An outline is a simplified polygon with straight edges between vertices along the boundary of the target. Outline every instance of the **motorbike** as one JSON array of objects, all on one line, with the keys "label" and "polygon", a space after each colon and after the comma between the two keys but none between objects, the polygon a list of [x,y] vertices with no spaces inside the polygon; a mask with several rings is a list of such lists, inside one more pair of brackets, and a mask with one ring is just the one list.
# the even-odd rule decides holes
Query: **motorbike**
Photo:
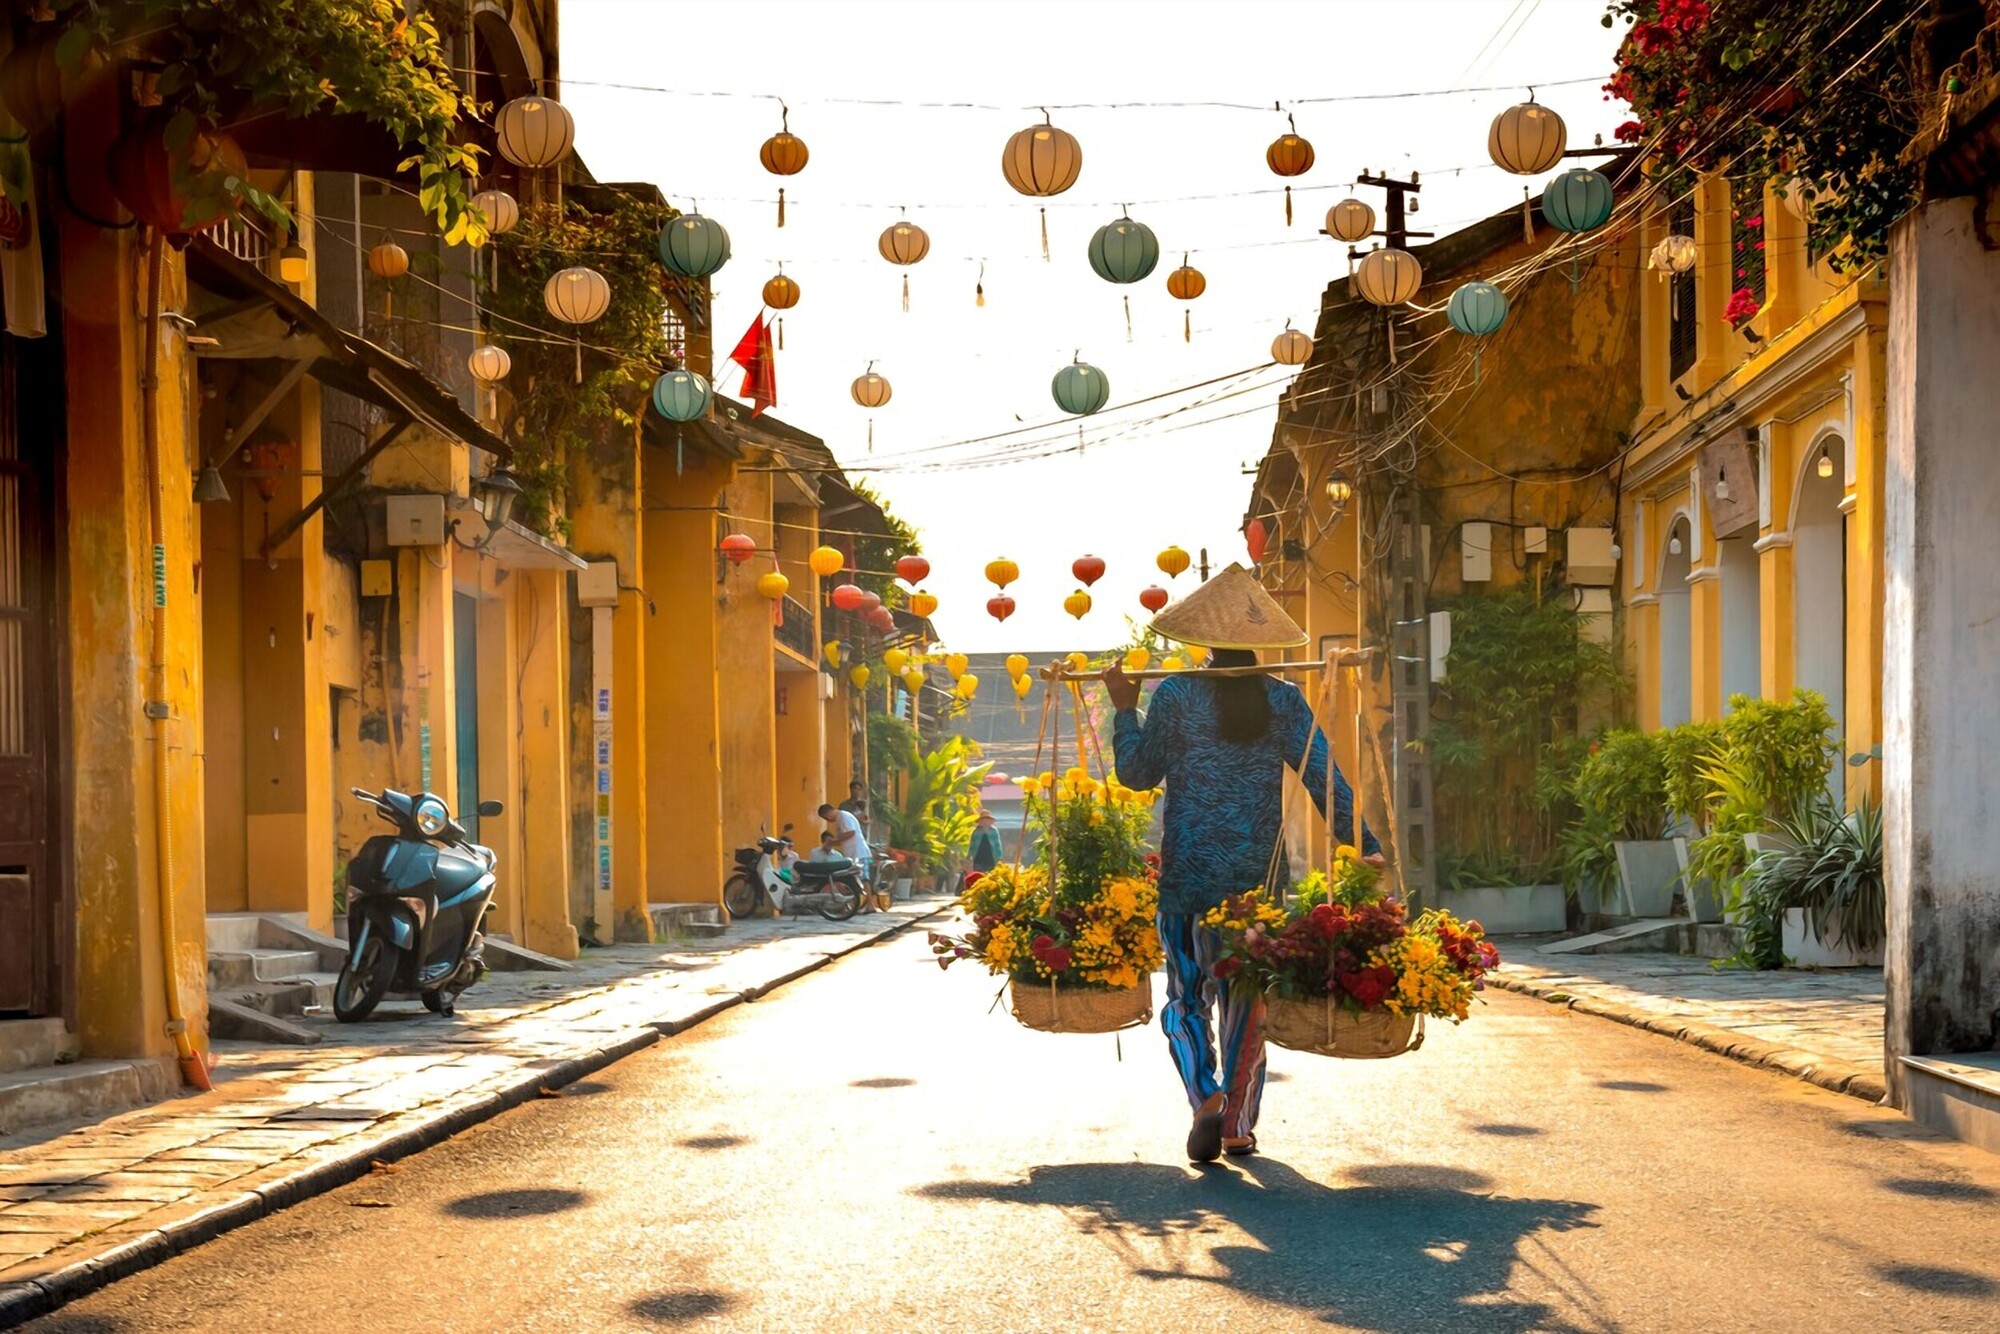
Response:
[{"label": "motorbike", "polygon": [[[452,1016],[457,997],[485,974],[483,924],[492,907],[496,857],[491,849],[473,843],[440,797],[431,793],[407,794],[388,789],[375,793],[356,787],[351,794],[372,804],[396,832],[371,837],[348,865],[348,953],[335,986],[332,1008],[340,1022],[362,1022],[389,993],[416,994],[431,1013]],[[482,819],[501,815],[502,804],[489,799],[476,806]]]},{"label": "motorbike", "polygon": [[768,906],[783,914],[791,903],[798,912],[815,911],[829,920],[847,920],[859,910],[868,894],[860,866],[852,860],[813,861],[797,859],[790,836],[793,826],[787,823],[779,836],[762,835],[756,845],[736,849],[735,869],[724,885],[723,901],[732,918],[742,921]]}]

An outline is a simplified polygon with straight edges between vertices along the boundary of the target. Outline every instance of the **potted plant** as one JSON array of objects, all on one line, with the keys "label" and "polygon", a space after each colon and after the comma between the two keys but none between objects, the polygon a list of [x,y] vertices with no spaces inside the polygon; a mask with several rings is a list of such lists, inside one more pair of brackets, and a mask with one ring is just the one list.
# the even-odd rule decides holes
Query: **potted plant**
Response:
[{"label": "potted plant", "polygon": [[930,946],[941,968],[974,957],[992,974],[1007,977],[1013,1014],[1025,1026],[1048,1032],[1106,1032],[1145,1023],[1151,1017],[1151,974],[1163,961],[1155,922],[1158,906],[1156,871],[1146,856],[1143,843],[1155,795],[1097,781],[1080,768],[1022,781],[1028,819],[1042,830],[1042,852],[1034,866],[999,865],[969,886],[958,900],[972,927],[965,935],[929,934]]},{"label": "potted plant", "polygon": [[1565,889],[1558,875],[1544,867],[1524,865],[1517,858],[1482,858],[1475,856],[1448,856],[1440,860],[1440,874],[1436,897],[1437,906],[1457,917],[1481,920],[1490,934],[1529,934],[1561,932],[1567,924]]},{"label": "potted plant", "polygon": [[1882,858],[1882,820],[1880,807],[1866,800],[1845,814],[1828,794],[1819,793],[1798,813],[1778,823],[1784,845],[1755,857],[1743,878],[1742,901],[1747,940],[1737,959],[1754,967],[1775,968],[1789,960],[1802,967],[1880,966],[1886,934],[1886,894]]},{"label": "potted plant", "polygon": [[1572,790],[1579,809],[1610,830],[1613,858],[1617,867],[1623,908],[1630,917],[1657,917],[1669,914],[1680,873],[1673,842],[1664,837],[1668,805],[1663,755],[1655,738],[1632,729],[1617,729],[1602,734],[1575,773]]},{"label": "potted plant", "polygon": [[1688,844],[1684,856],[1684,876],[1693,896],[1698,891],[1713,895],[1723,919],[1740,925],[1741,880],[1753,856],[1790,845],[1785,827],[1826,794],[1837,748],[1831,737],[1835,723],[1817,692],[1800,689],[1786,702],[1732,695],[1729,714],[1701,736],[1700,750],[1691,749],[1693,766],[1707,794],[1697,803],[1699,835]]}]

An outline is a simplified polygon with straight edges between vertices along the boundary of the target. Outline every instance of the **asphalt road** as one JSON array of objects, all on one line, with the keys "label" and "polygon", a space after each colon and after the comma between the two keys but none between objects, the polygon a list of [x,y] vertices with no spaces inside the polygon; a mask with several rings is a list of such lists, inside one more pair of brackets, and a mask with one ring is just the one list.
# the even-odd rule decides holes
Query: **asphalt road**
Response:
[{"label": "asphalt road", "polygon": [[1436,1030],[1420,1052],[1385,1062],[1341,1062],[1275,1051],[1259,1158],[1198,1170],[1182,1161],[1186,1109],[1156,1029],[1105,1038],[1031,1034],[990,1008],[995,986],[969,971],[940,975],[915,934],[875,947],[390,1170],[241,1230],[29,1327],[92,1334],[365,1330],[1148,1330],[1991,1330],[2000,1327],[2000,1159],[1928,1137],[1894,1115],[1617,1025],[1499,992],[1462,1028]]}]

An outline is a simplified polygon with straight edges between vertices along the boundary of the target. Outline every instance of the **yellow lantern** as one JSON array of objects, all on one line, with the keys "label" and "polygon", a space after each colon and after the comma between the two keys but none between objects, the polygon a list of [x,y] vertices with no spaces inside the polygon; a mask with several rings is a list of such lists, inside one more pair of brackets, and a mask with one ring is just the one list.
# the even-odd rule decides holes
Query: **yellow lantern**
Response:
[{"label": "yellow lantern", "polygon": [[1063,608],[1075,618],[1080,620],[1090,611],[1092,604],[1091,596],[1084,589],[1078,589],[1064,599]]},{"label": "yellow lantern", "polygon": [[849,678],[855,688],[865,690],[869,682],[871,675],[870,669],[864,664],[854,666],[849,674]]},{"label": "yellow lantern", "polygon": [[1272,341],[1271,350],[1274,361],[1282,365],[1295,366],[1304,364],[1310,357],[1314,345],[1311,337],[1300,331],[1288,327]]},{"label": "yellow lantern", "polygon": [[1018,699],[1025,699],[1032,689],[1034,683],[1033,678],[1022,672],[1013,676],[1011,682],[1014,691]]},{"label": "yellow lantern", "polygon": [[948,672],[955,680],[965,675],[969,667],[969,659],[967,655],[955,652],[948,655],[945,659],[945,664]]},{"label": "yellow lantern", "polygon": [[909,608],[913,614],[926,619],[935,613],[939,605],[939,599],[925,591],[920,590],[910,595]]},{"label": "yellow lantern", "polygon": [[900,674],[910,662],[910,655],[906,650],[899,648],[888,648],[882,655],[882,661],[885,668],[891,673]]},{"label": "yellow lantern", "polygon": [[1028,673],[1029,661],[1025,655],[1015,653],[1008,656],[1005,660],[1005,666],[1010,679],[1023,677]]},{"label": "yellow lantern", "polygon": [[1491,124],[1488,143],[1489,155],[1496,165],[1513,174],[1532,176],[1547,172],[1561,161],[1566,147],[1566,126],[1557,113],[1530,100],[1501,112]]},{"label": "yellow lantern", "polygon": [[1019,577],[1019,569],[1016,562],[1003,557],[987,563],[984,573],[988,581],[1003,589]]},{"label": "yellow lantern", "polygon": [[960,675],[957,680],[954,692],[958,698],[968,701],[974,697],[978,684],[978,678],[970,674]]},{"label": "yellow lantern", "polygon": [[1188,553],[1177,546],[1170,546],[1158,554],[1156,561],[1157,567],[1171,578],[1176,578],[1188,569],[1191,563]]},{"label": "yellow lantern", "polygon": [[916,694],[921,690],[926,680],[926,675],[920,667],[913,665],[904,669],[900,674],[901,680],[909,693]]},{"label": "yellow lantern", "polygon": [[1347,198],[1335,204],[1326,215],[1326,232],[1336,240],[1351,244],[1359,242],[1375,231],[1375,215],[1371,206],[1357,198]]},{"label": "yellow lantern", "polygon": [[409,270],[409,255],[400,245],[385,239],[367,252],[367,264],[371,273],[382,279],[391,280],[401,277]]},{"label": "yellow lantern", "polygon": [[765,305],[777,310],[787,310],[795,306],[800,298],[801,290],[795,280],[780,272],[764,284],[762,295]]},{"label": "yellow lantern", "polygon": [[1171,672],[1176,672],[1184,670],[1186,665],[1182,658],[1176,655],[1170,655],[1162,661],[1162,669]]},{"label": "yellow lantern", "polygon": [[1354,288],[1363,299],[1378,306],[1389,307],[1405,304],[1416,296],[1423,282],[1421,265],[1413,254],[1393,247],[1373,250],[1362,258],[1353,279]]},{"label": "yellow lantern", "polygon": [[1123,661],[1124,670],[1133,672],[1144,671],[1152,659],[1149,650],[1142,646],[1132,648],[1126,654]]},{"label": "yellow lantern", "polygon": [[1187,658],[1196,668],[1205,665],[1210,655],[1209,649],[1203,646],[1190,644],[1182,646]]},{"label": "yellow lantern", "polygon": [[817,577],[824,578],[831,577],[839,573],[845,565],[845,558],[843,553],[834,547],[823,545],[813,549],[808,558],[808,566]]},{"label": "yellow lantern", "polygon": [[1091,665],[1089,656],[1080,651],[1070,653],[1067,657],[1066,663],[1072,674],[1081,675],[1088,673]]},{"label": "yellow lantern", "polygon": [[[1167,290],[1172,297],[1185,302],[1192,302],[1205,292],[1206,280],[1203,274],[1188,263],[1188,256],[1184,253],[1182,266],[1170,273],[1166,281]],[[1184,311],[1184,342],[1191,341],[1191,311]]]},{"label": "yellow lantern", "polygon": [[789,589],[789,579],[781,573],[772,570],[758,577],[755,587],[759,594],[774,602],[785,597]]},{"label": "yellow lantern", "polygon": [[836,669],[840,666],[841,650],[839,641],[828,641],[823,647],[823,652],[829,665]]}]

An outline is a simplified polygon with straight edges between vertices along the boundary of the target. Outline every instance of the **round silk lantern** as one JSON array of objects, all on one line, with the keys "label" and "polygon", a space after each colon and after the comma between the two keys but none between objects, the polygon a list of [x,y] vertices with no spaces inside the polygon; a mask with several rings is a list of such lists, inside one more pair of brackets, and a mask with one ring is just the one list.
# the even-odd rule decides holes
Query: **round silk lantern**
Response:
[{"label": "round silk lantern", "polygon": [[178,150],[166,147],[169,117],[156,112],[144,116],[114,143],[106,163],[114,195],[138,219],[166,235],[184,235],[209,228],[236,212],[236,202],[225,189],[201,189],[202,207],[196,212],[189,187],[199,181],[221,183],[247,177],[247,162],[239,145],[227,132],[200,124]]},{"label": "round silk lantern", "polygon": [[490,234],[495,236],[507,234],[518,224],[520,215],[519,205],[513,196],[504,190],[490,189],[475,194],[470,201],[473,208],[477,210],[485,221]]},{"label": "round silk lantern", "polygon": [[864,408],[877,409],[887,404],[892,396],[892,387],[887,379],[871,370],[853,381],[850,390],[853,401]]},{"label": "round silk lantern", "polygon": [[1140,591],[1138,599],[1143,608],[1150,612],[1157,613],[1167,605],[1169,598],[1167,590],[1156,585],[1150,585]]},{"label": "round silk lantern", "polygon": [[1176,578],[1188,569],[1191,563],[1188,553],[1177,546],[1169,546],[1156,556],[1156,566],[1170,578]]},{"label": "round silk lantern", "polygon": [[[781,131],[766,140],[760,148],[759,159],[766,172],[783,177],[794,175],[803,170],[809,159],[809,152],[804,142],[788,130],[788,109],[781,105]],[[786,219],[786,205],[784,189],[781,185],[778,195],[777,225],[782,228]]]},{"label": "round silk lantern", "polygon": [[498,152],[511,163],[528,169],[539,169],[555,165],[569,154],[574,139],[574,121],[567,109],[551,98],[536,93],[510,100],[500,108],[494,119]]},{"label": "round silk lantern", "polygon": [[1080,620],[1091,610],[1092,602],[1090,594],[1079,588],[1063,600],[1064,609],[1073,617]]},{"label": "round silk lantern", "polygon": [[1108,381],[1101,370],[1079,361],[1063,368],[1052,378],[1051,391],[1055,402],[1067,413],[1080,416],[1094,414],[1107,404],[1110,393]]},{"label": "round silk lantern", "polygon": [[931,569],[930,561],[920,555],[907,555],[898,559],[895,568],[897,576],[907,584],[913,587],[927,577]]},{"label": "round silk lantern", "polygon": [[824,578],[832,577],[841,571],[845,563],[845,557],[839,549],[830,546],[822,545],[814,549],[808,556],[808,566],[817,577]]},{"label": "round silk lantern", "polygon": [[1560,162],[1566,148],[1566,126],[1557,113],[1532,101],[1512,106],[1496,116],[1489,129],[1488,152],[1494,163],[1510,173],[1531,176],[1548,171]]},{"label": "round silk lantern", "polygon": [[1504,322],[1509,308],[1508,298],[1496,285],[1482,281],[1466,282],[1453,291],[1447,306],[1447,316],[1452,327],[1460,333],[1475,338],[1484,337],[1498,331]]},{"label": "round silk lantern", "polygon": [[777,310],[789,310],[798,303],[801,293],[800,287],[794,280],[780,272],[764,284],[762,295],[765,305]]},{"label": "round silk lantern", "polygon": [[[900,220],[883,231],[878,239],[878,252],[891,263],[906,268],[922,261],[928,253],[930,240],[923,228],[906,220]],[[902,303],[905,313],[909,308],[909,280],[906,272],[902,280]]]},{"label": "round silk lantern", "polygon": [[1015,562],[1004,557],[995,559],[987,564],[984,571],[986,579],[1002,589],[1019,578],[1019,569]]},{"label": "round silk lantern", "polygon": [[1003,622],[1013,614],[1016,608],[1015,600],[1011,596],[1000,595],[987,600],[986,606],[988,613],[997,621]]},{"label": "round silk lantern", "polygon": [[[1277,139],[1268,147],[1266,156],[1267,164],[1276,175],[1286,178],[1296,177],[1308,172],[1315,162],[1315,153],[1309,141],[1297,134],[1295,125],[1288,114],[1288,132]],[[1288,183],[1284,189],[1284,199],[1286,223],[1289,227],[1293,220],[1291,190]]]},{"label": "round silk lantern", "polygon": [[1416,296],[1422,284],[1422,272],[1420,262],[1407,251],[1391,248],[1373,250],[1362,258],[1354,276],[1354,286],[1363,299],[1378,306],[1387,307],[1405,304]]},{"label": "round silk lantern", "polygon": [[475,347],[468,357],[468,369],[473,378],[481,384],[489,387],[506,378],[511,370],[511,357],[505,349],[495,344],[488,343]]},{"label": "round silk lantern", "polygon": [[861,595],[860,607],[863,611],[871,614],[883,607],[883,601],[880,595],[870,590],[863,589]]},{"label": "round silk lantern", "polygon": [[652,388],[651,399],[655,410],[666,420],[683,423],[697,419],[706,413],[712,400],[712,391],[708,382],[698,374],[686,369],[675,369],[657,377]]},{"label": "round silk lantern", "polygon": [[1600,172],[1583,168],[1575,168],[1557,175],[1545,188],[1542,197],[1543,214],[1551,226],[1568,233],[1585,233],[1601,227],[1613,215],[1614,195],[1610,180]]},{"label": "round silk lantern", "polygon": [[1082,156],[1080,145],[1074,136],[1050,123],[1045,112],[1045,123],[1020,130],[1010,137],[1003,151],[1002,172],[1009,185],[1019,193],[1031,197],[1046,198],[1061,194],[1073,186],[1080,175]]},{"label": "round silk lantern", "polygon": [[1695,267],[1698,259],[1698,250],[1693,237],[1676,234],[1665,237],[1650,251],[1649,266],[1657,270],[1674,275],[1687,273]]},{"label": "round silk lantern", "polygon": [[1074,561],[1072,565],[1072,572],[1075,578],[1087,588],[1093,586],[1105,574],[1106,564],[1103,559],[1092,555],[1086,555]]},{"label": "round silk lantern", "polygon": [[1327,213],[1325,231],[1336,240],[1351,244],[1359,242],[1375,231],[1375,214],[1371,206],[1357,198],[1347,198],[1336,203]]},{"label": "round silk lantern", "polygon": [[849,583],[836,586],[830,595],[830,599],[835,608],[841,611],[850,613],[857,612],[862,608],[864,593],[859,586]]},{"label": "round silk lantern", "polygon": [[1274,339],[1271,348],[1272,359],[1282,365],[1291,366],[1302,365],[1310,358],[1314,344],[1312,338],[1301,331],[1288,327]]},{"label": "round silk lantern", "polygon": [[756,582],[757,592],[767,599],[775,602],[785,597],[789,590],[789,579],[781,573],[773,571],[760,575]]},{"label": "round silk lantern", "polygon": [[[1190,303],[1202,296],[1206,286],[1205,276],[1187,262],[1188,258],[1184,253],[1183,265],[1169,274],[1166,283],[1169,294],[1179,300]],[[1191,342],[1191,311],[1184,311],[1184,342]]]},{"label": "round silk lantern", "polygon": [[561,270],[549,278],[544,287],[544,304],[550,315],[579,329],[575,341],[577,383],[582,382],[580,329],[582,325],[596,321],[609,310],[610,289],[603,275],[583,265]]},{"label": "round silk lantern", "polygon": [[731,257],[731,243],[726,229],[713,220],[697,213],[687,213],[668,221],[662,228],[658,238],[657,249],[661,261],[670,271],[683,278],[694,280],[710,276],[724,266]]},{"label": "round silk lantern", "polygon": [[919,590],[911,595],[909,602],[911,612],[919,617],[928,619],[938,610],[939,599],[925,591]]},{"label": "round silk lantern", "polygon": [[725,536],[720,540],[719,549],[732,564],[740,565],[752,558],[757,550],[755,540],[747,534],[733,533]]},{"label": "round silk lantern", "polygon": [[387,280],[403,277],[409,269],[409,254],[400,245],[385,239],[367,252],[367,266],[374,276]]},{"label": "round silk lantern", "polygon": [[1151,228],[1127,216],[1098,228],[1089,243],[1088,256],[1092,269],[1101,279],[1118,284],[1131,284],[1141,281],[1153,272],[1159,260],[1159,243]]}]

